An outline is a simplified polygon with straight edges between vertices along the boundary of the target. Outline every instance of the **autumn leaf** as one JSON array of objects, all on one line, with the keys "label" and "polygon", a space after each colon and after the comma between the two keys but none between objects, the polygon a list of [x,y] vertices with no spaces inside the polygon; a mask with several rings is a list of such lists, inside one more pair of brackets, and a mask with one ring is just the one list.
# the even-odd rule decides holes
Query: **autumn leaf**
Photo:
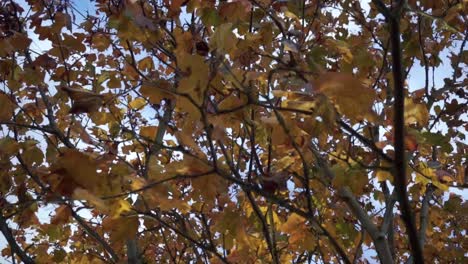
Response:
[{"label": "autumn leaf", "polygon": [[[386,170],[377,170],[375,174],[379,182],[387,181],[388,180],[392,182],[393,180],[393,176],[391,172]],[[389,164],[382,163],[384,164],[381,165],[384,165],[389,166]]]},{"label": "autumn leaf", "polygon": [[73,193],[73,198],[79,200],[85,200],[95,207],[97,209],[103,213],[109,213],[109,209],[105,201],[101,199],[87,190],[80,188],[76,188]]},{"label": "autumn leaf", "polygon": [[314,84],[316,91],[325,95],[333,101],[337,107],[339,112],[341,112],[353,121],[359,121],[365,118],[373,121],[375,113],[372,110],[372,106],[376,96],[374,91],[360,80],[353,76],[345,73],[328,72],[321,75]]},{"label": "autumn leaf", "polygon": [[210,42],[211,49],[215,49],[220,52],[230,53],[235,47],[237,40],[233,32],[232,31],[232,24],[230,23],[224,23],[226,24],[222,24],[217,27]]},{"label": "autumn leaf", "polygon": [[37,166],[43,162],[44,157],[44,153],[41,151],[37,145],[38,142],[33,141],[29,141],[24,147],[22,156],[24,160],[25,163],[31,166]]},{"label": "autumn leaf", "polygon": [[156,126],[148,126],[140,128],[140,135],[148,139],[153,140],[156,136],[157,131],[158,127]]},{"label": "autumn leaf", "polygon": [[203,57],[196,55],[189,55],[191,56],[186,56],[180,61],[180,65],[181,69],[188,74],[188,77],[182,79],[179,84],[178,91],[181,93],[188,94],[199,106],[203,101],[204,92],[207,88],[208,80],[207,81],[209,70],[207,65],[204,61]]},{"label": "autumn leaf", "polygon": [[296,230],[298,226],[304,223],[305,222],[304,218],[296,214],[291,214],[288,218],[286,222],[281,225],[280,230],[281,231],[285,233],[291,233],[291,232]]},{"label": "autumn leaf", "polygon": [[111,205],[109,209],[109,215],[114,218],[121,216],[121,215],[130,211],[132,207],[130,203],[128,201],[124,200],[118,200],[111,204]]},{"label": "autumn leaf", "polygon": [[67,87],[63,86],[62,88],[70,97],[73,100],[72,107],[69,112],[75,114],[84,113],[88,113],[97,111],[101,106],[103,102],[103,98],[102,96],[86,90],[82,89]]},{"label": "autumn leaf", "polygon": [[218,195],[221,194],[226,191],[225,185],[223,181],[218,174],[210,174],[199,177],[195,178],[191,180],[195,193],[200,195],[204,197],[204,199],[208,200],[213,199]]},{"label": "autumn leaf", "polygon": [[368,178],[364,171],[357,168],[346,168],[341,165],[336,164],[331,168],[334,174],[333,183],[337,188],[344,187],[348,187],[356,194],[361,194],[364,190],[365,186],[368,182]]},{"label": "autumn leaf", "polygon": [[107,49],[110,45],[111,44],[109,38],[103,34],[97,34],[93,36],[93,44],[96,48],[99,51],[103,51]]},{"label": "autumn leaf", "polygon": [[343,60],[346,62],[350,63],[351,62],[353,58],[353,54],[349,46],[346,42],[338,40],[328,39],[326,40],[330,47],[331,47],[334,49],[343,56]]},{"label": "autumn leaf", "polygon": [[56,162],[52,166],[52,171],[62,176],[67,180],[71,180],[75,182],[83,188],[88,190],[92,192],[97,191],[101,186],[102,180],[101,176],[97,174],[98,167],[95,159],[77,150],[69,149],[63,151],[63,154],[57,158]]},{"label": "autumn leaf", "polygon": [[133,109],[138,109],[143,108],[146,104],[146,102],[144,98],[137,98],[133,100],[129,103],[129,106]]},{"label": "autumn leaf", "polygon": [[422,104],[414,103],[412,99],[406,98],[405,101],[405,114],[404,112],[405,124],[408,124],[407,125],[416,123],[420,126],[424,126],[428,124],[429,118],[429,113],[426,106]]},{"label": "autumn leaf", "polygon": [[17,154],[20,148],[20,147],[17,141],[16,142],[13,138],[7,137],[2,137],[4,138],[0,138],[0,156],[4,158],[8,158],[13,155]]},{"label": "autumn leaf", "polygon": [[68,222],[70,217],[71,217],[71,210],[68,206],[64,205],[60,205],[55,211],[55,215],[52,217],[51,221],[51,224],[55,225],[59,225],[64,224]]},{"label": "autumn leaf", "polygon": [[10,119],[12,117],[15,107],[11,100],[6,94],[0,93],[0,121],[6,121]]},{"label": "autumn leaf", "polygon": [[104,219],[103,224],[103,229],[107,232],[109,232],[110,239],[111,243],[123,243],[127,239],[132,239],[136,237],[137,231],[139,225],[137,217],[134,216],[130,217],[122,217],[116,218],[108,217]]},{"label": "autumn leaf", "polygon": [[146,57],[144,58],[138,62],[138,68],[143,71],[147,71],[152,70],[154,66],[153,59],[150,57]]}]

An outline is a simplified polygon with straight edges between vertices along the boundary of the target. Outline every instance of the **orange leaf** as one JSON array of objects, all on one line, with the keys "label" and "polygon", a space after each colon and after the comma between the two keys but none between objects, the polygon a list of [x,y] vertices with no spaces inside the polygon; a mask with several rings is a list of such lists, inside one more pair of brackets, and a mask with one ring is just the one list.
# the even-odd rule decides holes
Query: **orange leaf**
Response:
[{"label": "orange leaf", "polygon": [[141,127],[140,130],[140,135],[151,140],[153,140],[156,136],[156,135],[158,128],[157,126],[148,126],[144,127]]}]

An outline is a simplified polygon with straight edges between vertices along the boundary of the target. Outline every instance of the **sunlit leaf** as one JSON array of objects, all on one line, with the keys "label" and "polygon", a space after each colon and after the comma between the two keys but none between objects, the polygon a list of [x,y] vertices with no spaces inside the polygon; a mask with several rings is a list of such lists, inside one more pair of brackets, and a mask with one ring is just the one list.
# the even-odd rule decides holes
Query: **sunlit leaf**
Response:
[{"label": "sunlit leaf", "polygon": [[412,99],[406,98],[405,101],[405,113],[404,115],[406,124],[412,124],[416,123],[420,126],[425,126],[428,122],[429,118],[429,114],[426,106],[422,104],[420,104],[414,103]]},{"label": "sunlit leaf", "polygon": [[140,97],[135,99],[129,103],[129,106],[134,109],[138,109],[143,108],[146,104],[146,102],[144,98],[142,98]]}]

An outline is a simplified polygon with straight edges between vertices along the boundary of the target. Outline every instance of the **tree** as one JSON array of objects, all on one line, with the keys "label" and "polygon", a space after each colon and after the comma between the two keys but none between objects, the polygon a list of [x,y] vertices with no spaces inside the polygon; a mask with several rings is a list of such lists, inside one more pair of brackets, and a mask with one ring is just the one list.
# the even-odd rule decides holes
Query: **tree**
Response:
[{"label": "tree", "polygon": [[[150,1],[130,0],[93,0],[95,13],[87,14],[72,1],[47,0],[22,3],[4,0],[0,4],[0,169],[0,229],[7,243],[2,251],[3,258],[26,263],[356,263],[368,260],[384,263],[461,263],[466,261],[467,204],[464,197],[450,192],[454,189],[464,190],[467,186],[466,107],[466,2],[462,1],[338,1],[235,0],[231,1],[173,0]],[[424,87],[410,87],[407,78],[421,78]],[[38,51],[34,38],[50,43],[50,48]],[[440,77],[440,70],[453,72],[449,78]]]}]

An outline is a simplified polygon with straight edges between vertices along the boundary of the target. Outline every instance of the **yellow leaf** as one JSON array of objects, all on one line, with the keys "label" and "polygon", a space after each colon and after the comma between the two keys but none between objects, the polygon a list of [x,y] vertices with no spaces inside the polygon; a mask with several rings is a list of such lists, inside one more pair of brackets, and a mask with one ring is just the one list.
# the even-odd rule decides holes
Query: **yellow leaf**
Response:
[{"label": "yellow leaf", "polygon": [[5,121],[9,120],[12,116],[14,112],[14,105],[10,99],[6,94],[0,93],[0,121]]},{"label": "yellow leaf", "polygon": [[374,115],[372,108],[373,103],[376,97],[375,91],[371,88],[363,83],[362,81],[350,74],[334,72],[328,72],[319,77],[315,85],[317,90],[321,93],[325,95],[333,101],[340,112],[349,118],[354,121],[360,121],[364,118],[371,119]]},{"label": "yellow leaf", "polygon": [[112,204],[110,208],[109,215],[114,218],[121,216],[121,214],[128,212],[131,210],[132,206],[128,201],[124,200],[118,200]]},{"label": "yellow leaf", "polygon": [[140,97],[141,98],[137,98],[130,102],[129,105],[132,109],[139,109],[143,108],[146,104],[146,100],[145,99]]},{"label": "yellow leaf", "polygon": [[172,99],[174,95],[170,92],[171,86],[171,84],[165,81],[161,81],[153,82],[143,82],[142,87],[141,85],[140,91],[143,96],[148,99],[150,103],[157,104],[161,103],[161,100],[164,98]]},{"label": "yellow leaf", "polygon": [[417,172],[421,174],[425,177],[429,179],[435,179],[437,178],[435,172],[435,170],[427,165],[426,163],[420,163],[420,166],[419,164]]},{"label": "yellow leaf", "polygon": [[425,105],[423,104],[414,103],[414,101],[413,100],[409,98],[405,98],[405,111],[404,116],[405,120],[405,124],[412,124],[416,123],[420,126],[426,126],[429,120],[429,113]]},{"label": "yellow leaf", "polygon": [[186,74],[190,75],[180,80],[178,88],[178,92],[190,95],[190,96],[198,105],[202,104],[205,91],[207,88],[209,71],[209,67],[205,62],[204,58],[198,55],[185,55],[179,62],[180,67]]},{"label": "yellow leaf", "polygon": [[299,225],[303,224],[305,222],[304,218],[294,213],[292,215],[288,217],[287,221],[280,226],[280,231],[286,233],[291,233],[297,229]]}]

